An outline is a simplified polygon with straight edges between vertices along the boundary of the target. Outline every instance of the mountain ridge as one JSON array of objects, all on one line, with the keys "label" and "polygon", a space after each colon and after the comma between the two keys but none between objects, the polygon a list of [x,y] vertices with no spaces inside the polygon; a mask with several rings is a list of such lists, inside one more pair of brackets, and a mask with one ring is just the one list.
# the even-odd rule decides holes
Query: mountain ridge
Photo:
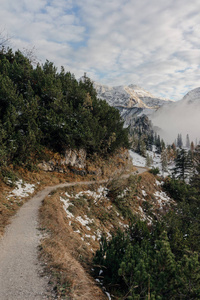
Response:
[{"label": "mountain ridge", "polygon": [[200,87],[194,89],[190,91],[179,101],[174,101],[169,99],[159,98],[154,96],[150,93],[137,85],[131,84],[127,86],[119,85],[121,86],[111,87],[94,82],[94,87],[97,93],[97,97],[101,99],[105,99],[109,105],[116,107],[120,112],[122,118],[123,118],[125,127],[134,126],[135,120],[145,114],[150,119],[154,126],[154,130],[169,142],[173,142],[176,138],[178,133],[182,133],[183,135],[190,134],[192,139],[194,140],[199,137],[198,128],[200,128]]},{"label": "mountain ridge", "polygon": [[96,89],[98,97],[101,99],[105,99],[111,106],[127,108],[137,107],[142,108],[156,109],[168,102],[171,102],[172,100],[154,96],[149,92],[145,90],[137,85],[132,84],[128,85],[123,85],[111,87],[107,85],[102,85],[96,82],[94,82],[94,88]]}]

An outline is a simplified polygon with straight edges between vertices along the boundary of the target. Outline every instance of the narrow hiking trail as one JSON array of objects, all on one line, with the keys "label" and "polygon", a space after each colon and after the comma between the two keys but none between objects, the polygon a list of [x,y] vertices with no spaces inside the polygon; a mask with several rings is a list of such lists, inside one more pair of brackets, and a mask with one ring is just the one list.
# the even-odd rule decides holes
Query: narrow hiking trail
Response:
[{"label": "narrow hiking trail", "polygon": [[[38,229],[39,225],[38,220],[38,211],[42,201],[50,192],[58,188],[79,185],[88,185],[96,183],[104,183],[108,180],[102,180],[98,181],[88,181],[58,184],[58,185],[46,188],[39,192],[20,208],[20,209],[12,220],[11,224],[7,227],[4,235],[0,240],[0,300],[29,300],[52,299],[50,290],[48,292],[48,277],[42,276],[43,272],[43,269],[38,260],[38,247],[40,243],[41,235]],[[147,168],[138,168],[137,173],[139,174],[145,172]],[[122,176],[125,177],[131,176],[130,174]],[[131,173],[136,175],[136,172]]]}]

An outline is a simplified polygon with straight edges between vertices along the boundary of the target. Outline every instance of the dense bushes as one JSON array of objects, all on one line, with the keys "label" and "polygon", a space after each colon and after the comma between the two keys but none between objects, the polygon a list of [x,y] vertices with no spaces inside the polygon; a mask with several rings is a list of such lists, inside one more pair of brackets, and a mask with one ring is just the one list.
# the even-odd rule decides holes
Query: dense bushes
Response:
[{"label": "dense bushes", "polygon": [[[167,193],[176,200],[176,203],[168,213],[148,226],[144,221],[137,220],[131,224],[125,233],[118,231],[109,241],[103,236],[100,242],[100,248],[96,253],[94,257],[94,275],[101,280],[104,285],[117,297],[123,299],[200,299],[200,279],[199,275],[200,269],[200,242],[199,238],[200,226],[200,216],[199,212],[200,196],[199,192],[193,185],[193,180],[190,185],[181,180],[167,178],[164,187]],[[195,176],[198,178],[198,172]]]},{"label": "dense bushes", "polygon": [[30,155],[37,154],[43,146],[61,153],[68,147],[77,148],[85,148],[88,153],[92,153],[97,152],[101,155],[106,155],[121,146],[128,146],[128,130],[123,128],[123,123],[120,117],[118,110],[110,106],[104,101],[97,99],[96,92],[91,81],[86,75],[79,82],[75,79],[74,75],[69,72],[65,72],[63,67],[59,73],[52,63],[48,61],[42,66],[38,64],[34,69],[30,61],[19,51],[14,53],[10,50],[1,49],[0,54],[0,128],[1,132],[0,141],[0,154],[1,164],[8,162],[26,162]]},{"label": "dense bushes", "polygon": [[200,269],[199,256],[197,252],[192,251],[183,244],[181,254],[177,255],[173,250],[172,241],[164,227],[159,224],[153,226],[150,230],[144,222],[139,221],[134,225],[130,226],[126,234],[119,231],[108,242],[104,236],[101,240],[100,248],[96,253],[94,260],[94,268],[95,276],[99,278],[110,290],[113,293],[121,299],[184,299],[199,299],[200,295],[200,284],[199,273]]}]

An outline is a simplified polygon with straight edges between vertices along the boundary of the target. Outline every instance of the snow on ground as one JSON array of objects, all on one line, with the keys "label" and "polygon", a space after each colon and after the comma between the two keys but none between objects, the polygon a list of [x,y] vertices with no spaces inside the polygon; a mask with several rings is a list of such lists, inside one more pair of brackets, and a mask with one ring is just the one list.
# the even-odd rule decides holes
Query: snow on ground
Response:
[{"label": "snow on ground", "polygon": [[27,197],[34,192],[35,188],[35,184],[31,184],[23,182],[22,179],[21,179],[16,182],[16,186],[14,190],[11,191],[7,197],[9,199],[14,197],[18,197],[22,198]]},{"label": "snow on ground", "polygon": [[[63,203],[63,207],[65,211],[67,216],[69,219],[73,219],[78,222],[83,226],[89,231],[91,230],[89,226],[88,225],[93,223],[94,221],[94,219],[89,219],[87,215],[84,215],[84,217],[80,216],[75,217],[69,210],[70,205],[71,206],[73,206],[75,205],[71,203],[69,198],[73,197],[66,192],[65,195],[65,196],[69,197],[67,198],[60,197],[60,201]],[[81,192],[75,195],[76,200],[77,199],[82,195],[85,193],[83,192]],[[89,194],[91,193],[87,193],[92,191],[86,191],[88,196],[88,194],[91,195]],[[71,221],[69,221],[69,225],[71,226]],[[76,232],[78,232],[77,230]]]},{"label": "snow on ground", "polygon": [[[164,176],[165,177],[169,175],[171,175],[174,165],[168,165],[168,169],[167,171],[163,173],[162,171],[161,158],[160,154],[158,154],[154,151],[157,150],[153,148],[153,151],[147,151],[147,154],[152,158],[153,162],[150,167],[151,168],[158,168],[160,171],[160,175]],[[129,153],[132,159],[132,162],[134,166],[143,167],[147,166],[146,165],[146,158],[131,150],[129,150]]]},{"label": "snow on ground", "polygon": [[73,204],[69,202],[70,200],[69,199],[65,199],[61,197],[60,196],[60,200],[63,204],[63,207],[66,213],[68,218],[72,218],[75,216],[68,210],[69,206],[73,206]]},{"label": "snow on ground", "polygon": [[146,191],[145,190],[141,190],[143,196],[146,197],[147,195]]},{"label": "snow on ground", "polygon": [[129,153],[131,157],[133,165],[140,167],[145,167],[146,163],[146,159],[137,153],[131,150],[129,150]]},{"label": "snow on ground", "polygon": [[130,189],[129,188],[125,188],[117,197],[117,198],[121,198],[125,197],[128,192]]},{"label": "snow on ground", "polygon": [[102,186],[98,186],[100,187],[96,190],[98,191],[93,191],[89,190],[85,191],[82,191],[76,194],[75,197],[77,199],[85,195],[88,196],[93,197],[96,201],[102,198],[102,196],[105,200],[107,198],[108,190],[108,189]]},{"label": "snow on ground", "polygon": [[172,201],[173,200],[169,197],[168,197],[166,193],[161,191],[156,191],[154,194],[155,198],[156,196],[157,202],[160,206],[161,208],[168,203],[171,203]]},{"label": "snow on ground", "polygon": [[161,191],[162,192],[157,191],[153,194],[157,197],[155,198],[160,198],[160,200],[167,202],[171,200],[170,197],[168,197],[166,193]]},{"label": "snow on ground", "polygon": [[94,222],[94,220],[87,217],[89,216],[85,215],[84,214],[84,219],[80,216],[76,217],[76,220],[82,225],[88,227],[86,226]]},{"label": "snow on ground", "polygon": [[[132,159],[133,165],[140,167],[145,167],[146,165],[146,158],[131,150],[129,150],[129,153]],[[153,162],[151,166],[152,167],[158,167],[161,171],[161,161],[160,154],[158,154],[154,151],[147,151],[147,154],[152,158]]]}]

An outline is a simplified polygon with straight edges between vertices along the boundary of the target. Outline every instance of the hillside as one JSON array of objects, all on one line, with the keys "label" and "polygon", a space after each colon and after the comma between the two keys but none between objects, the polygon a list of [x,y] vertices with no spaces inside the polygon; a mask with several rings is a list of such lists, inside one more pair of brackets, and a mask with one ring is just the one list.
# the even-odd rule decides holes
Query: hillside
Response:
[{"label": "hillside", "polygon": [[[54,184],[59,181],[71,181],[71,186],[52,191],[44,200],[40,211],[41,233],[45,233],[40,249],[41,259],[45,266],[45,272],[50,278],[52,293],[56,299],[70,297],[70,299],[119,299],[123,295],[131,292],[114,281],[119,279],[122,284],[125,277],[116,277],[121,264],[125,258],[121,248],[127,247],[130,231],[134,233],[131,239],[136,242],[144,240],[143,248],[150,239],[154,249],[162,262],[160,266],[151,266],[152,274],[151,285],[152,297],[154,292],[163,295],[168,295],[163,299],[168,299],[169,291],[165,291],[162,287],[162,277],[154,277],[159,275],[163,267],[168,266],[164,276],[167,286],[171,279],[173,294],[176,290],[173,282],[174,278],[168,265],[167,254],[172,260],[172,268],[178,268],[182,265],[181,274],[177,272],[181,292],[188,296],[189,290],[185,284],[181,284],[183,273],[185,281],[192,280],[193,287],[192,294],[198,295],[196,276],[199,266],[195,255],[199,248],[199,242],[195,237],[199,229],[199,216],[197,206],[199,194],[192,188],[181,181],[168,179],[164,181],[148,172],[138,175],[124,176],[125,168],[129,166],[126,159],[123,162],[121,154],[108,161],[96,160],[96,162],[89,162],[90,170],[97,171],[101,166],[104,176],[104,181],[94,181],[97,177],[91,174],[92,183],[80,182],[82,180],[86,181],[90,177],[82,177],[72,174],[62,174],[53,172],[25,173],[27,181],[14,188],[10,187],[8,192],[4,191],[5,199],[2,208],[6,203],[6,209],[12,209],[14,203],[22,205],[22,197],[31,197],[30,180],[33,176],[39,185],[38,180],[45,181]],[[189,277],[185,259],[189,260],[194,269],[194,275],[192,279]],[[147,280],[144,273],[141,278],[142,281],[138,282],[139,286]],[[113,252],[112,261],[110,255],[115,248],[119,250]],[[158,239],[160,247],[155,248]],[[184,198],[191,206],[185,205]],[[148,258],[149,259],[154,256],[153,251]],[[164,232],[167,232],[167,237],[163,237]],[[34,187],[32,182],[32,192],[34,192]],[[117,258],[117,252],[122,253]],[[146,269],[148,265],[144,259]],[[119,241],[116,245],[115,238]],[[163,251],[167,251],[163,257]],[[176,257],[176,264],[173,257]],[[144,289],[145,294],[148,289]]]},{"label": "hillside", "polygon": [[[116,107],[111,107],[106,101],[99,99],[91,80],[85,74],[79,81],[62,67],[59,73],[55,66],[48,61],[43,65],[32,66],[31,61],[19,51],[13,53],[11,49],[6,50],[2,48],[0,54],[0,189],[0,233],[3,234],[13,215],[20,209],[19,214],[25,217],[17,231],[10,238],[12,247],[1,238],[2,255],[10,254],[5,260],[1,259],[4,269],[9,271],[13,275],[8,278],[2,274],[1,279],[5,288],[0,290],[4,297],[10,293],[15,300],[15,295],[9,287],[11,277],[18,286],[13,288],[23,294],[22,280],[25,287],[28,279],[26,298],[35,299],[37,293],[38,299],[46,297],[46,287],[33,292],[31,280],[20,267],[25,260],[21,254],[26,247],[16,245],[33,237],[25,230],[29,228],[36,243],[24,252],[31,253],[31,248],[35,256],[34,265],[38,265],[37,254],[39,254],[43,276],[49,277],[50,299],[78,299],[82,300],[115,299],[140,300],[196,299],[200,298],[199,260],[200,246],[199,238],[200,222],[199,208],[200,198],[200,146],[192,144],[186,149],[174,145],[166,147],[164,142],[152,129],[152,125],[145,114],[131,122],[133,114],[143,113],[147,110],[158,112],[173,107],[181,107],[162,99],[157,99],[137,86],[110,88],[102,87],[101,92],[113,101],[113,94],[116,100]],[[186,96],[181,103],[188,108],[198,105],[199,90]],[[135,161],[142,160],[143,165],[153,165],[152,169],[134,167],[130,158],[129,152]],[[144,157],[127,150],[131,145]],[[14,267],[19,255],[21,260],[17,267],[7,268],[10,262]],[[37,204],[33,216],[29,209],[32,203]],[[121,119],[119,110],[127,116],[126,123]],[[37,210],[40,203],[39,223],[37,223]],[[38,232],[44,237],[39,245]],[[30,199],[30,205],[20,207]],[[158,176],[159,171],[158,167],[162,169],[162,177]],[[166,175],[168,165],[172,167]],[[130,129],[125,127],[131,123]],[[128,129],[132,135],[128,137]]]},{"label": "hillside", "polygon": [[0,51],[0,128],[1,132],[0,141],[0,157],[1,165],[4,166],[11,164],[32,166],[33,160],[40,161],[51,151],[64,155],[66,150],[71,149],[83,149],[90,155],[97,153],[103,156],[109,155],[119,148],[128,146],[128,132],[123,126],[123,122],[117,109],[111,107],[104,101],[98,100],[96,96],[96,92],[90,79],[85,76],[83,81],[77,81],[72,73],[66,72],[63,67],[59,73],[54,64],[48,61],[43,65],[38,65],[34,69],[30,60],[19,51],[13,53],[11,49],[5,50],[3,47]]},{"label": "hillside", "polygon": [[[94,254],[99,247],[99,243],[103,234],[110,240],[112,234],[116,233],[119,227],[123,231],[128,228],[130,219],[136,216],[151,224],[153,219],[158,217],[167,212],[174,203],[161,189],[161,182],[155,179],[153,175],[145,173],[140,177],[134,176],[124,180],[123,177],[114,177],[108,180],[106,184],[100,184],[95,183],[89,186],[84,185],[76,187],[66,188],[53,193],[51,196],[46,198],[41,209],[41,226],[49,232],[49,236],[44,241],[42,245],[42,253],[43,259],[45,259],[52,274],[58,274],[52,280],[58,285],[59,289],[57,290],[59,295],[67,293],[73,299],[106,299],[105,296],[99,294],[98,289],[93,288],[94,282],[91,271]],[[98,286],[99,277],[96,280]],[[61,270],[59,266],[62,266]]]},{"label": "hillside", "polygon": [[[136,296],[141,299],[148,294],[148,281],[152,282],[150,292],[152,299],[161,299],[178,298],[180,294],[184,294],[186,298],[193,294],[194,299],[198,299],[199,295],[198,288],[199,284],[198,275],[200,265],[198,261],[199,239],[197,239],[199,227],[199,214],[198,210],[199,196],[199,191],[195,190],[193,183],[189,185],[180,180],[167,178],[163,180],[147,172],[139,175],[135,174],[126,178],[122,175],[111,176],[106,183],[95,183],[88,186],[84,185],[71,187],[55,191],[52,195],[45,198],[40,212],[41,216],[42,227],[48,234],[42,245],[42,256],[47,264],[47,271],[51,273],[53,282],[57,287],[57,293],[61,296],[67,295],[74,299],[106,299],[105,295],[110,299],[133,299],[127,296]],[[94,284],[94,280],[104,293],[100,295]],[[189,282],[193,283],[190,291]],[[192,277],[190,269],[193,265]],[[167,289],[170,283],[172,288]],[[134,283],[135,289],[131,288]]]}]

